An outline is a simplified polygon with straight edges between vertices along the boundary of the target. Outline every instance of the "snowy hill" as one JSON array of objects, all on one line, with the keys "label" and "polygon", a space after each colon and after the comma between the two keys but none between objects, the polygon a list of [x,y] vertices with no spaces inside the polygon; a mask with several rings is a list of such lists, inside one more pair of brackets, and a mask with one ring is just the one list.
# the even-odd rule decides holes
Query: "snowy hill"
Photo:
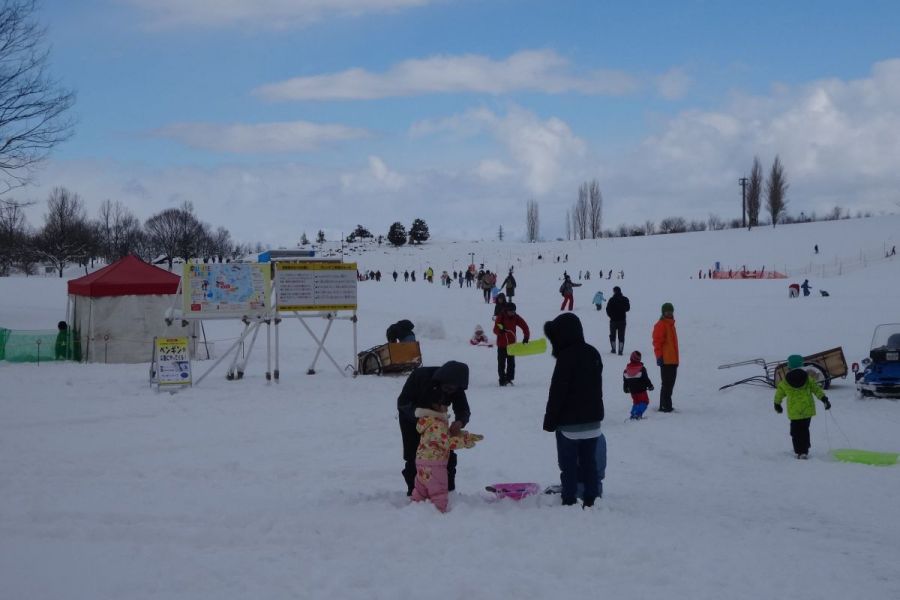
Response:
[{"label": "snowy hill", "polygon": [[[458,359],[471,366],[469,430],[486,435],[481,445],[459,453],[458,489],[445,516],[429,505],[409,505],[405,496],[396,402],[403,378],[344,377],[323,359],[314,377],[305,374],[316,347],[295,320],[282,323],[281,383],[265,383],[265,355],[257,350],[242,381],[226,382],[221,368],[194,389],[172,396],[149,389],[146,365],[0,364],[0,579],[9,598],[417,598],[432,592],[448,598],[551,598],[564,595],[630,598],[754,599],[776,597],[831,599],[900,597],[900,525],[893,517],[900,492],[900,470],[834,462],[828,450],[844,447],[900,452],[900,403],[884,400],[857,400],[849,377],[827,391],[834,408],[813,418],[811,460],[794,460],[785,416],[772,411],[772,390],[742,386],[719,392],[719,386],[755,373],[754,368],[718,370],[717,365],[758,357],[773,359],[843,346],[848,362],[864,357],[875,324],[900,321],[900,257],[883,258],[900,239],[900,216],[766,228],[577,242],[444,242],[397,249],[373,246],[351,257],[362,270],[382,270],[382,282],[360,282],[359,350],[381,343],[387,325],[403,317],[414,321],[427,365]],[[554,496],[491,503],[483,485],[500,481],[558,482],[554,437],[540,430],[553,361],[549,354],[520,359],[515,388],[497,387],[495,350],[467,345],[476,322],[488,327],[492,310],[473,289],[422,283],[424,268],[453,271],[468,265],[470,252],[488,268],[503,273],[515,266],[518,310],[538,337],[544,321],[558,315],[561,272],[593,271],[575,294],[575,312],[583,321],[588,340],[602,352],[609,461],[602,500],[594,511],[561,508]],[[626,422],[631,400],[620,388],[624,357],[608,354],[607,318],[588,303],[597,289],[609,296],[617,284],[631,300],[625,348],[651,355],[650,330],[666,300],[674,304],[682,354],[672,414],[656,413],[657,390],[644,423]],[[65,279],[0,278],[0,327],[51,328],[65,313]],[[721,281],[696,278],[719,261],[725,269],[764,266],[791,274],[790,280]],[[352,332],[346,323],[335,323],[327,346],[342,366],[352,361]],[[241,330],[237,323],[215,322],[205,328],[220,352]],[[788,299],[787,284],[808,277],[815,291],[809,298]],[[625,271],[625,279],[596,280],[597,270]],[[417,283],[402,283],[403,270],[416,269]],[[659,372],[648,357],[648,371],[658,390]],[[198,361],[195,375],[210,366]]]}]

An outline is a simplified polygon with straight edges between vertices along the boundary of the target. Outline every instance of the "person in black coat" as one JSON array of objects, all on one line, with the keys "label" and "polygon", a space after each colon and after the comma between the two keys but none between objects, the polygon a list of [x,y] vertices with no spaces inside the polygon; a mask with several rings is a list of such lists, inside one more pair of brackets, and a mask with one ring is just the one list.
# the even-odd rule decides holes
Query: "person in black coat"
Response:
[{"label": "person in black coat", "polygon": [[[402,473],[407,486],[407,496],[411,495],[415,485],[416,469],[416,453],[420,439],[416,426],[415,408],[430,408],[434,404],[443,404],[452,406],[453,418],[449,428],[450,436],[458,435],[460,430],[468,423],[471,415],[465,392],[468,386],[469,370],[465,363],[449,361],[440,367],[419,367],[410,374],[398,398],[397,402],[405,465]],[[451,451],[448,462],[448,491],[454,491],[457,460],[456,453]]]},{"label": "person in black coat", "polygon": [[405,319],[397,322],[389,326],[386,331],[386,338],[389,343],[402,342],[412,342],[416,341],[415,335],[413,331],[415,325],[410,321]]},{"label": "person in black coat", "polygon": [[611,346],[611,353],[617,353],[616,340],[618,336],[618,354],[623,355],[626,324],[626,314],[630,309],[630,300],[622,294],[619,286],[613,287],[613,296],[607,301],[606,312],[610,320],[609,327],[609,338]]},{"label": "person in black coat", "polygon": [[579,479],[584,483],[583,501],[585,507],[592,506],[599,493],[597,451],[601,436],[600,426],[604,416],[602,385],[602,360],[598,351],[585,342],[581,321],[573,313],[564,313],[544,325],[544,334],[551,344],[556,363],[552,377],[543,425],[544,431],[555,432],[560,473],[563,505],[575,504]]}]

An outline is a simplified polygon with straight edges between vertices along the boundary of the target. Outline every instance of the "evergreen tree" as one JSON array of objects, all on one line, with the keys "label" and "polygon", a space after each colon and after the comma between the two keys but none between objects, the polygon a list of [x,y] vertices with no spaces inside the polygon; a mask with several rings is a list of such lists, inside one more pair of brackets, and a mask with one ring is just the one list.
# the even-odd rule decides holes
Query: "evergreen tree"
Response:
[{"label": "evergreen tree", "polygon": [[309,244],[309,240],[306,233],[304,232],[303,232],[300,239],[300,244],[301,246],[305,246]]},{"label": "evergreen tree", "polygon": [[320,244],[324,243],[326,241],[325,234],[323,230],[319,230],[317,234],[316,243]]},{"label": "evergreen tree", "polygon": [[350,234],[355,238],[362,239],[373,238],[373,235],[368,229],[361,225],[357,225],[356,229]]},{"label": "evergreen tree", "polygon": [[420,244],[428,240],[430,236],[428,227],[424,220],[416,218],[412,224],[409,233],[410,242]]},{"label": "evergreen tree", "polygon": [[498,232],[498,239],[499,241],[503,241],[504,237],[504,233],[502,223],[499,227]]},{"label": "evergreen tree", "polygon": [[407,235],[405,227],[399,222],[395,222],[390,227],[387,236],[388,241],[395,246],[399,247],[406,243]]}]

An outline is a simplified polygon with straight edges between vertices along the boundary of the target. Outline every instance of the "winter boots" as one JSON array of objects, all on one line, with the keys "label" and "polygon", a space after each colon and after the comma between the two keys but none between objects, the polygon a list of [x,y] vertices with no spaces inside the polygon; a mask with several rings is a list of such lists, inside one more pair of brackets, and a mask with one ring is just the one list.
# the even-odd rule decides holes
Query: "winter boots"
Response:
[{"label": "winter boots", "polygon": [[618,355],[623,355],[624,344],[625,343],[620,341],[618,347]]}]

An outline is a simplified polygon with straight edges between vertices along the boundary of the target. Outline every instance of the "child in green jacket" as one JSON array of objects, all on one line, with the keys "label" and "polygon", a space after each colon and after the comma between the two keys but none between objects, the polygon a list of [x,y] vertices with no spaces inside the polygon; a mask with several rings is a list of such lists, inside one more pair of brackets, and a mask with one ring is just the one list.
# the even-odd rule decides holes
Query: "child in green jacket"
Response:
[{"label": "child in green jacket", "polygon": [[774,399],[774,409],[779,414],[783,412],[782,401],[787,397],[787,414],[790,421],[790,433],[795,454],[798,459],[807,459],[810,446],[809,428],[811,419],[816,413],[813,395],[822,401],[826,411],[831,408],[830,402],[817,382],[811,378],[803,367],[803,358],[798,355],[790,355],[787,361],[788,371],[783,379],[777,384]]}]

